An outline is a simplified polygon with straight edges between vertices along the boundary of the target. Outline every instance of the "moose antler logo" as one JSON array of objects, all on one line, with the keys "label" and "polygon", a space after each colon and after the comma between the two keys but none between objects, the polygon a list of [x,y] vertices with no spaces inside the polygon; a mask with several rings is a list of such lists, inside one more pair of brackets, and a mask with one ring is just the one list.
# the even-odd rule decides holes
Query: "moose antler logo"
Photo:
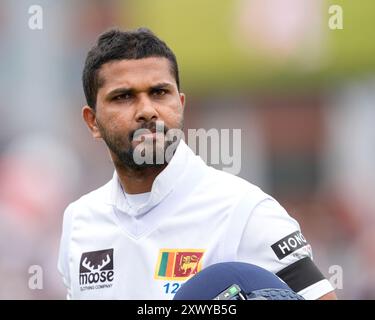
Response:
[{"label": "moose antler logo", "polygon": [[82,254],[80,264],[80,273],[92,272],[96,272],[104,270],[113,270],[113,249],[105,249],[107,250],[102,250],[90,252],[86,252]]},{"label": "moose antler logo", "polygon": [[111,262],[111,258],[110,258],[109,254],[107,254],[105,259],[102,259],[102,263],[97,266],[98,267],[92,266],[90,261],[88,261],[87,255],[84,259],[82,263],[83,268],[84,267],[91,272],[101,271],[106,266]]},{"label": "moose antler logo", "polygon": [[113,249],[108,249],[96,251],[83,253],[80,260],[80,274],[79,279],[80,285],[89,285],[97,283],[105,283],[112,282],[114,278],[114,274],[113,267],[114,269],[113,256]]}]

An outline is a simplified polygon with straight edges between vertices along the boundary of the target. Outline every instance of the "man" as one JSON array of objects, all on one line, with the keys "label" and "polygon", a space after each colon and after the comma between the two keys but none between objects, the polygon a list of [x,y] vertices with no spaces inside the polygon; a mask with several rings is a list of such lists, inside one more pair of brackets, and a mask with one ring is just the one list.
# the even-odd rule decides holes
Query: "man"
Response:
[{"label": "man", "polygon": [[59,259],[59,268],[68,291],[68,299],[171,299],[185,281],[203,268],[218,262],[237,261],[252,263],[275,273],[293,289],[308,299],[334,298],[333,288],[312,262],[310,248],[300,231],[299,226],[274,199],[255,186],[235,176],[210,168],[175,134],[172,139],[166,139],[169,133],[182,129],[185,97],[180,91],[178,68],[175,56],[165,43],[145,28],[127,32],[112,30],[102,34],[88,54],[83,73],[83,84],[87,102],[82,111],[83,117],[94,138],[103,139],[108,148],[115,167],[113,178],[105,185],[69,205],[65,212]]}]

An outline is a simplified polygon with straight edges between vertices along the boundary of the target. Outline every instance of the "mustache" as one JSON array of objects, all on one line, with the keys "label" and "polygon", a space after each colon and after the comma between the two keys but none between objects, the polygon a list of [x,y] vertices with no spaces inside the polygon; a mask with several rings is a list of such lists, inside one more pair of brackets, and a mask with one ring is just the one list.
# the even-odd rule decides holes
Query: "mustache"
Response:
[{"label": "mustache", "polygon": [[137,129],[133,130],[129,133],[129,141],[133,141],[138,135],[143,134],[148,131],[153,132],[160,132],[162,131],[165,136],[169,129],[165,124],[164,122],[160,121],[153,121],[149,122],[143,122]]}]

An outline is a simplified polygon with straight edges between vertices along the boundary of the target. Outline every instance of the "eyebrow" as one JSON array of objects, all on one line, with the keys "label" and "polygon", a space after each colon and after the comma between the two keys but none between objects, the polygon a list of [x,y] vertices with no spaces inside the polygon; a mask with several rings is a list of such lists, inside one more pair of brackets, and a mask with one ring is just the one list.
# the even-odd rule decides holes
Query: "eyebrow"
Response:
[{"label": "eyebrow", "polygon": [[[122,88],[117,88],[109,92],[106,96],[107,99],[111,99],[113,97],[117,95],[128,94],[132,94],[138,91],[134,88],[120,87]],[[172,88],[172,84],[167,82],[161,82],[163,83],[158,83],[150,87],[149,87],[147,91],[157,90],[159,89]]]}]

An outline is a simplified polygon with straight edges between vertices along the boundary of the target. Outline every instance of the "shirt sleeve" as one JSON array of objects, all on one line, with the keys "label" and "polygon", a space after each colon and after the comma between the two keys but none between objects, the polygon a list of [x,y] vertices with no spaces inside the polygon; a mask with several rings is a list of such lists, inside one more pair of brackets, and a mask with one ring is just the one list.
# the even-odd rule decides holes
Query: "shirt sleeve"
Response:
[{"label": "shirt sleeve", "polygon": [[64,213],[63,222],[62,233],[60,243],[59,253],[58,260],[58,269],[62,277],[64,285],[67,289],[67,293],[66,297],[69,301],[71,298],[71,282],[70,278],[69,259],[69,246],[72,224],[72,217],[71,206],[68,206]]},{"label": "shirt sleeve", "polygon": [[259,203],[253,210],[246,224],[238,249],[238,260],[257,265],[276,274],[292,288],[296,292],[300,294],[306,299],[312,300],[317,299],[333,290],[332,285],[324,277],[314,263],[311,247],[302,234],[298,222],[290,216],[286,211],[276,200],[269,198]]}]

